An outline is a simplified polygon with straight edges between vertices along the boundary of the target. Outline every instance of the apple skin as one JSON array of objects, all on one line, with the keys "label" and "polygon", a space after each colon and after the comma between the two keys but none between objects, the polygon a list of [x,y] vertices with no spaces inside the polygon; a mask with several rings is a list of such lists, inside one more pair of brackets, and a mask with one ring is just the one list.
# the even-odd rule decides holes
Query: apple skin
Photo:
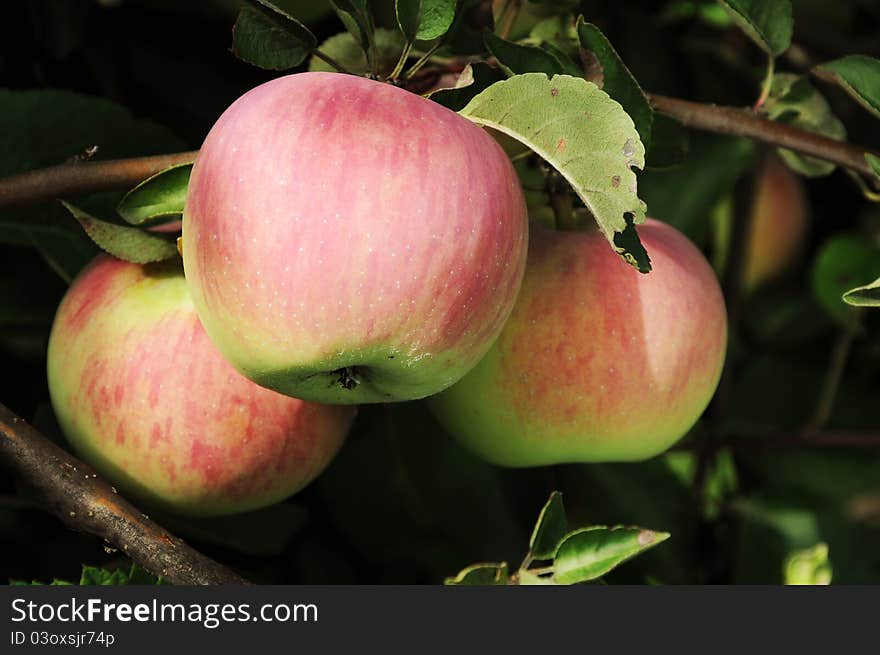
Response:
[{"label": "apple skin", "polygon": [[500,332],[515,301],[524,270],[528,235],[528,217],[522,190],[510,161],[488,133],[444,107],[391,85],[342,74],[312,72],[281,77],[251,90],[230,106],[209,133],[195,163],[185,205],[183,231],[184,266],[196,309],[214,344],[240,372],[261,385],[303,399],[340,404],[395,401],[426,397],[451,385],[476,364]]},{"label": "apple skin", "polygon": [[649,218],[637,231],[651,258],[653,271],[642,275],[615,254],[597,229],[562,233],[534,225],[525,277],[517,305],[499,338],[482,361],[456,385],[427,401],[434,414],[453,436],[492,464],[520,467],[582,462],[637,461],[659,454],[683,436],[697,421],[716,389],[725,358],[727,331],[725,303],[713,269],[695,246],[673,227]]},{"label": "apple skin", "polygon": [[802,181],[776,156],[766,158],[759,174],[753,204],[750,231],[747,243],[743,275],[743,289],[751,291],[784,273],[793,263],[802,249],[809,227],[806,193]]},{"label": "apple skin", "polygon": [[211,343],[200,324],[188,294],[179,261],[142,266],[101,255],[76,278],[57,311],[48,346],[48,378],[51,400],[62,430],[77,453],[118,486],[150,505],[180,514],[197,515],[230,514],[272,504],[300,490],[324,469],[342,444],[354,416],[355,408],[320,405],[284,396],[254,384],[232,368]]}]

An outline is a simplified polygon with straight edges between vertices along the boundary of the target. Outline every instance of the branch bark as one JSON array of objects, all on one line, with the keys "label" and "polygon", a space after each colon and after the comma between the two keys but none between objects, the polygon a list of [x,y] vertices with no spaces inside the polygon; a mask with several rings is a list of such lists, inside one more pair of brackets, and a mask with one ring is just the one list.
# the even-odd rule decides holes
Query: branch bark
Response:
[{"label": "branch bark", "polygon": [[[880,152],[849,143],[836,141],[811,132],[766,119],[754,110],[700,103],[652,94],[648,96],[654,109],[671,116],[691,128],[712,132],[746,137],[773,146],[785,148],[831,162],[869,177],[873,177],[873,173],[864,157],[867,152],[880,157]],[[30,204],[76,194],[130,187],[172,165],[194,161],[197,151],[165,155],[91,162],[69,162],[0,179],[0,207]]]},{"label": "branch bark", "polygon": [[248,584],[247,580],[195,550],[151,520],[118,494],[116,490],[96,474],[93,469],[57,446],[22,419],[0,403],[0,454],[16,473],[40,494],[47,506],[66,524],[73,529],[95,535],[109,542],[142,567],[176,584],[203,585],[232,584]]},{"label": "branch bark", "polygon": [[880,156],[878,152],[856,145],[838,141],[807,131],[764,118],[754,110],[700,103],[663,96],[651,94],[649,100],[654,109],[675,118],[688,127],[704,131],[746,137],[768,145],[785,148],[828,161],[870,177],[874,174],[865,158],[865,152]]},{"label": "branch bark", "polygon": [[0,207],[23,205],[54,199],[74,194],[88,193],[132,187],[149,177],[171,166],[194,161],[197,151],[124,159],[97,161],[73,161],[0,179]]}]

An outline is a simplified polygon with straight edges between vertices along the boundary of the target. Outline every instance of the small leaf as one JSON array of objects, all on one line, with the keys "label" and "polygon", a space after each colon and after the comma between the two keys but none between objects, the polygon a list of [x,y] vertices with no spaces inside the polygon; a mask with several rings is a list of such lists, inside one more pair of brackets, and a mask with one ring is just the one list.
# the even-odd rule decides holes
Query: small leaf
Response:
[{"label": "small leaf", "polygon": [[584,77],[584,71],[567,53],[550,42],[542,42],[540,48],[552,54],[561,64],[563,73],[569,75],[576,77]]},{"label": "small leaf", "polygon": [[562,500],[562,496],[559,492],[554,491],[541,511],[530,539],[530,555],[535,559],[544,560],[553,558],[560,543],[568,529],[565,511]]},{"label": "small leaf", "polygon": [[371,15],[368,8],[366,0],[329,0],[331,4],[345,26],[364,50],[367,51],[371,44],[374,27]]},{"label": "small leaf", "polygon": [[877,117],[880,117],[880,60],[862,55],[850,55],[816,66],[812,72],[819,77],[836,84],[842,88],[866,109]]},{"label": "small leaf", "polygon": [[650,151],[653,111],[645,94],[634,77],[603,33],[595,25],[585,22],[581,16],[576,24],[581,47],[592,52],[601,64],[603,71],[603,82],[602,89],[622,106],[632,119],[646,149]]},{"label": "small leaf", "polygon": [[[812,86],[807,78],[793,74],[779,73],[774,76],[769,97],[764,106],[770,118],[779,122],[813,132],[840,141],[846,139],[846,128],[833,113],[826,99]],[[779,154],[791,168],[804,175],[812,177],[826,175],[834,171],[835,165],[826,161],[801,155],[790,150],[778,149]]]},{"label": "small leaf", "polygon": [[[356,75],[366,75],[371,71],[364,51],[351,33],[343,32],[330,37],[319,46],[320,51],[329,56],[343,67],[350,73]],[[378,28],[374,34],[375,53],[377,73],[386,77],[394,68],[403,50],[405,44],[401,33],[397,30]],[[317,71],[336,72],[335,68],[320,58],[313,55],[309,61],[309,71]]]},{"label": "small leaf", "polygon": [[857,286],[880,275],[880,248],[864,238],[851,234],[842,234],[834,237],[824,244],[817,257],[813,266],[812,277],[814,294],[819,303],[831,317],[842,323],[852,320],[852,310],[842,299],[851,305],[862,304],[860,300],[871,295],[872,291]]},{"label": "small leaf", "polygon": [[830,585],[832,577],[832,568],[828,556],[829,549],[826,543],[820,543],[810,548],[797,550],[789,554],[783,565],[784,585]]},{"label": "small leaf", "polygon": [[479,55],[485,53],[484,34],[494,31],[494,19],[492,7],[492,0],[459,0],[454,20],[444,39],[444,47],[453,54],[460,55]]},{"label": "small leaf", "polygon": [[549,43],[570,56],[577,56],[578,49],[580,44],[575,24],[571,16],[554,16],[538,22],[532,29],[529,35],[529,40],[539,43]]},{"label": "small leaf", "polygon": [[880,307],[880,277],[869,284],[851,289],[843,294],[843,300],[850,305],[858,307]]},{"label": "small leaf", "polygon": [[663,532],[657,532],[637,527],[616,527],[594,526],[572,532],[561,542],[555,557],[553,579],[560,584],[573,584],[597,579],[611,571],[620,564],[666,540],[671,535]]},{"label": "small leaf", "polygon": [[865,153],[865,158],[867,163],[868,163],[876,177],[880,180],[880,158],[870,153]]},{"label": "small leaf", "polygon": [[473,586],[506,585],[509,579],[507,563],[502,563],[493,564],[475,564],[468,567],[459,572],[456,576],[447,578],[444,582],[445,585],[456,586]]},{"label": "small leaf", "polygon": [[449,30],[455,17],[456,0],[396,0],[396,13],[398,25],[409,43],[416,40],[433,40],[442,36]]},{"label": "small leaf", "polygon": [[485,43],[490,53],[495,56],[501,66],[514,75],[526,73],[543,73],[549,76],[564,73],[564,67],[555,55],[538,47],[519,44],[506,40],[488,31],[485,36]]},{"label": "small leaf", "polygon": [[154,175],[139,184],[127,193],[120,202],[117,208],[119,215],[130,224],[137,225],[156,219],[178,215],[183,213],[188,183],[193,164],[189,163],[173,166]]},{"label": "small leaf", "polygon": [[555,585],[557,584],[551,576],[543,575],[538,575],[526,569],[521,569],[516,573],[518,584],[522,586],[540,586]]},{"label": "small leaf", "polygon": [[427,96],[432,100],[454,111],[460,111],[477,95],[496,82],[506,79],[506,75],[499,69],[482,62],[476,62],[466,66],[456,82],[456,86],[451,88],[439,89]]},{"label": "small leaf", "polygon": [[91,239],[101,248],[117,258],[136,263],[146,263],[165,260],[177,255],[176,244],[165,236],[148,232],[138,228],[119,225],[97,219],[65,201],[59,201],[80,224]]},{"label": "small leaf", "polygon": [[644,273],[650,270],[650,261],[633,227],[645,220],[645,204],[638,199],[636,177],[632,167],[644,168],[644,147],[630,118],[616,102],[594,84],[583,79],[562,75],[550,78],[540,73],[527,73],[496,83],[472,99],[460,114],[478,124],[492,128],[516,139],[542,157],[566,179],[591,212],[608,241],[623,258]]},{"label": "small leaf", "polygon": [[718,0],[739,27],[760,47],[771,56],[778,56],[787,50],[790,45],[793,28],[792,7],[791,0]]},{"label": "small leaf", "polygon": [[233,53],[239,58],[261,68],[272,70],[285,70],[298,66],[310,55],[317,45],[316,37],[300,22],[267,0],[250,0],[251,4],[242,7],[233,29]]}]

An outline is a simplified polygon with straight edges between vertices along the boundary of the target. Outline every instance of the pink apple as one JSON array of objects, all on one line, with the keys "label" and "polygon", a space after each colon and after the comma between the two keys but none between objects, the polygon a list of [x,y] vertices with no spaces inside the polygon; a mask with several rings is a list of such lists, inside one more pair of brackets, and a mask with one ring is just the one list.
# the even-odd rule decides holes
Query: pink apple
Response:
[{"label": "pink apple", "polygon": [[247,93],[230,106],[208,134],[192,172],[184,214],[183,251],[186,276],[198,314],[213,342],[236,368],[255,382],[289,395],[322,402],[363,403],[419,398],[438,392],[462,377],[485,353],[507,319],[522,280],[527,243],[527,216],[522,190],[508,158],[488,133],[453,112],[394,86],[348,75],[314,72],[278,78]]},{"label": "pink apple", "polygon": [[116,485],[151,504],[185,514],[216,515],[253,509],[281,500],[305,486],[323,470],[343,443],[353,417],[354,408],[320,405],[287,397],[257,385],[237,373],[213,346],[201,326],[189,296],[178,261],[141,267],[102,255],[77,277],[58,309],[48,348],[48,379],[52,403],[61,427],[76,451]]},{"label": "pink apple", "polygon": [[808,229],[808,217],[806,193],[800,178],[795,174],[777,157],[769,157],[764,162],[758,177],[752,213],[751,228],[746,248],[744,270],[744,289],[751,290],[777,277],[793,264],[802,248]]},{"label": "pink apple", "polygon": [[726,310],[714,271],[696,247],[671,226],[650,219],[637,230],[652,260],[653,270],[647,275],[640,274],[613,252],[598,231],[560,232],[534,227],[526,272],[519,299],[500,337],[482,361],[456,385],[427,401],[435,414],[454,436],[490,462],[511,466],[534,466],[560,463],[641,460],[662,452],[684,435],[697,420],[714,394],[726,354]]},{"label": "pink apple", "polygon": [[[757,171],[755,189],[750,210],[750,228],[746,239],[742,275],[743,292],[749,293],[784,275],[796,262],[802,251],[809,229],[808,205],[804,185],[798,176],[794,173],[776,156],[768,156]],[[718,255],[717,267],[722,271],[727,264],[726,256],[733,227],[733,197],[727,197],[716,208],[713,219],[716,223],[716,251]]]}]

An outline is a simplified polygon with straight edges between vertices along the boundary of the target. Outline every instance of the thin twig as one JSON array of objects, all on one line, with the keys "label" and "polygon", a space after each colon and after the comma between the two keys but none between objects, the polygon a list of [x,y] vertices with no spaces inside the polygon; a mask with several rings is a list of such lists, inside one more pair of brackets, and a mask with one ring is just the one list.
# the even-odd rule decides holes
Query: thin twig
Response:
[{"label": "thin twig", "polygon": [[38,493],[50,510],[72,529],[92,534],[109,542],[136,563],[175,584],[248,584],[246,580],[225,567],[198,552],[151,520],[122,497],[90,467],[57,446],[22,419],[0,403],[0,455],[6,464]]},{"label": "thin twig", "polygon": [[74,194],[82,194],[130,187],[169,167],[194,161],[198,151],[113,160],[62,163],[51,167],[39,169],[0,179],[0,207],[21,205],[64,197]]},{"label": "thin twig", "polygon": [[764,118],[759,113],[749,109],[700,103],[651,94],[648,98],[655,109],[677,119],[686,126],[705,131],[746,137],[772,146],[781,147],[837,164],[870,177],[874,175],[864,156],[867,152],[879,156],[877,152],[860,146],[834,140],[809,131],[797,128]]},{"label": "thin twig", "polygon": [[814,434],[823,428],[830,418],[846,364],[853,342],[861,329],[861,314],[859,313],[841,329],[832,351],[830,360],[815,411],[803,430],[807,434]]},{"label": "thin twig", "polygon": [[315,49],[312,54],[322,60],[340,73],[349,74],[353,74],[340,63],[330,56],[319,49]]}]

